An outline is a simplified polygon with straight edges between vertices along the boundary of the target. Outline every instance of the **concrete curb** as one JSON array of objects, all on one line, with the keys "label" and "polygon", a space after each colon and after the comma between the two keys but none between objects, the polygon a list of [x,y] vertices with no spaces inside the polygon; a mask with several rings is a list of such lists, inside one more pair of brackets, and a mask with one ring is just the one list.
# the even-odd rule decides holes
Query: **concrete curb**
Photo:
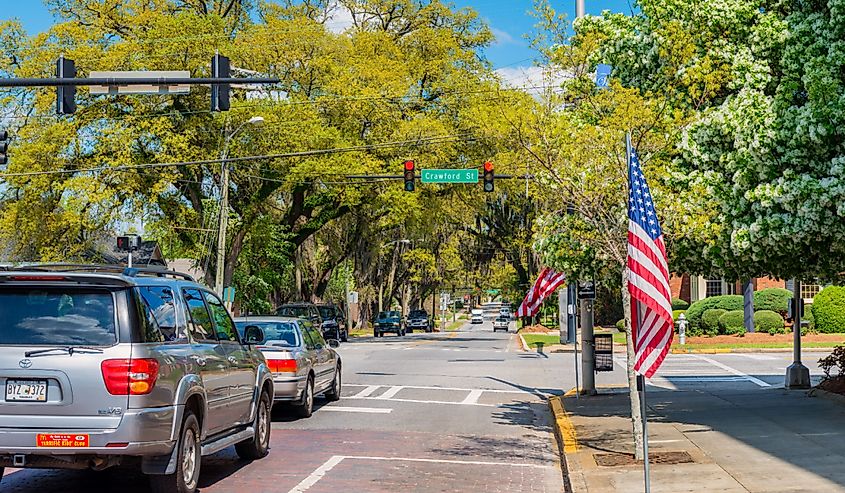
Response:
[{"label": "concrete curb", "polygon": [[[737,348],[691,349],[680,348],[673,345],[673,348],[670,350],[671,354],[718,354],[741,353],[793,353],[793,348]],[[834,348],[802,348],[802,353],[822,353],[831,351]]]},{"label": "concrete curb", "polygon": [[811,397],[818,397],[826,399],[837,403],[845,406],[845,395],[838,394],[821,389],[817,388],[813,388],[808,391],[807,395]]},{"label": "concrete curb", "polygon": [[564,474],[564,488],[566,493],[581,492],[587,490],[580,488],[573,489],[572,472],[568,458],[571,455],[577,452],[577,438],[574,427],[571,422],[563,406],[562,396],[552,396],[548,398],[548,405],[553,417],[552,425],[557,443],[560,459]]},{"label": "concrete curb", "polygon": [[521,349],[524,353],[529,351],[529,347],[522,334],[521,333],[517,333],[520,344]]}]

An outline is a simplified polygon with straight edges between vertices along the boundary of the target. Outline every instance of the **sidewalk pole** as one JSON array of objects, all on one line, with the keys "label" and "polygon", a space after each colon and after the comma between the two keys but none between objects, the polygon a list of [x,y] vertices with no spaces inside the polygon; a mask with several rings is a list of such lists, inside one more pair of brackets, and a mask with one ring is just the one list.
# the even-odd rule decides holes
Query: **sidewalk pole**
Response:
[{"label": "sidewalk pole", "polygon": [[650,493],[649,455],[648,450],[647,410],[646,399],[646,386],[645,377],[642,375],[637,375],[637,389],[640,393],[640,398],[641,414],[643,433],[643,449],[644,483],[645,493]]}]

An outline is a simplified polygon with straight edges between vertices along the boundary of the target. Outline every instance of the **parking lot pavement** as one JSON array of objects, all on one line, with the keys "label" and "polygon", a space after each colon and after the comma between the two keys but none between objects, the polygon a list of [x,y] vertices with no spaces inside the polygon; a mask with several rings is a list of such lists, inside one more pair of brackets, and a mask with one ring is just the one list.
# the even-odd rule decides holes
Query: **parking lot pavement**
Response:
[{"label": "parking lot pavement", "polygon": [[[551,419],[544,397],[568,389],[562,360],[518,352],[513,333],[493,333],[489,322],[452,333],[416,334],[403,337],[361,338],[342,345],[339,351],[344,365],[344,385],[341,401],[330,403],[318,398],[314,415],[308,419],[297,419],[280,407],[275,410],[269,457],[253,462],[239,461],[231,448],[203,460],[200,484],[202,493],[247,492],[392,492],[563,492],[563,475],[551,429]],[[86,471],[7,471],[2,484],[2,492],[74,493],[108,491],[127,493],[148,491],[146,478],[130,468],[97,473]]]}]

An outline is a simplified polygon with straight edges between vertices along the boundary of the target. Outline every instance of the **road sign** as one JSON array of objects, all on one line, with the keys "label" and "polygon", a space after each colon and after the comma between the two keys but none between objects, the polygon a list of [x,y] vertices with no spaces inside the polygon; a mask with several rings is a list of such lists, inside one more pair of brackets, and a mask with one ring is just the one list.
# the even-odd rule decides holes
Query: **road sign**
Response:
[{"label": "road sign", "polygon": [[223,291],[223,301],[226,303],[234,303],[235,299],[235,288],[233,287],[226,287]]},{"label": "road sign", "polygon": [[[112,86],[94,85],[90,86],[90,94],[186,94],[190,92],[190,86],[183,84],[177,84],[175,85],[122,85]],[[142,79],[157,78],[190,78],[190,71],[93,71],[89,75],[90,78]]]},{"label": "road sign", "polygon": [[477,169],[421,169],[421,183],[477,183],[479,174]]},{"label": "road sign", "polygon": [[355,291],[351,291],[350,293],[349,291],[349,296],[348,300],[347,300],[349,304],[356,304],[358,303],[359,293]]},{"label": "road sign", "polygon": [[583,281],[579,283],[578,290],[578,299],[585,300],[592,300],[596,298],[596,291],[595,284],[591,281]]},{"label": "road sign", "polygon": [[596,68],[595,80],[595,84],[597,88],[602,89],[606,89],[608,86],[608,80],[610,75],[612,71],[612,66],[605,64],[598,64]]}]

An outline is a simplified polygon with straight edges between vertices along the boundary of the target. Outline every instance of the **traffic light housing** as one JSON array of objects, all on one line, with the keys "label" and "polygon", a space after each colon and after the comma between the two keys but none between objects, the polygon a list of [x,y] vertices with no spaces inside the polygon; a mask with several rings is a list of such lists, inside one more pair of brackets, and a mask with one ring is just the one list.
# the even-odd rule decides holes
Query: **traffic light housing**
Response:
[{"label": "traffic light housing", "polygon": [[[72,85],[66,86],[57,86],[57,99],[56,112],[61,115],[66,114],[73,114],[76,110],[75,96],[76,94],[76,86]],[[56,77],[62,79],[74,79],[76,75],[75,61],[60,56],[56,65]]]},{"label": "traffic light housing", "polygon": [[4,130],[0,130],[0,165],[4,165],[8,163],[8,158],[7,154],[9,141],[9,136],[8,132]]},{"label": "traffic light housing", "polygon": [[[211,111],[228,111],[230,108],[230,84],[211,84]],[[230,62],[229,58],[219,54],[215,54],[212,59],[211,64],[212,78],[227,78],[231,77]]]},{"label": "traffic light housing", "polygon": [[408,192],[413,192],[415,189],[415,162],[411,160],[404,161],[404,190]]},{"label": "traffic light housing", "polygon": [[122,236],[118,236],[116,240],[116,244],[117,250],[122,251],[133,251],[137,250],[140,246],[141,240],[140,236],[136,235],[126,235]]},{"label": "traffic light housing", "polygon": [[486,161],[483,166],[483,188],[484,192],[494,192],[494,167],[492,162]]}]

